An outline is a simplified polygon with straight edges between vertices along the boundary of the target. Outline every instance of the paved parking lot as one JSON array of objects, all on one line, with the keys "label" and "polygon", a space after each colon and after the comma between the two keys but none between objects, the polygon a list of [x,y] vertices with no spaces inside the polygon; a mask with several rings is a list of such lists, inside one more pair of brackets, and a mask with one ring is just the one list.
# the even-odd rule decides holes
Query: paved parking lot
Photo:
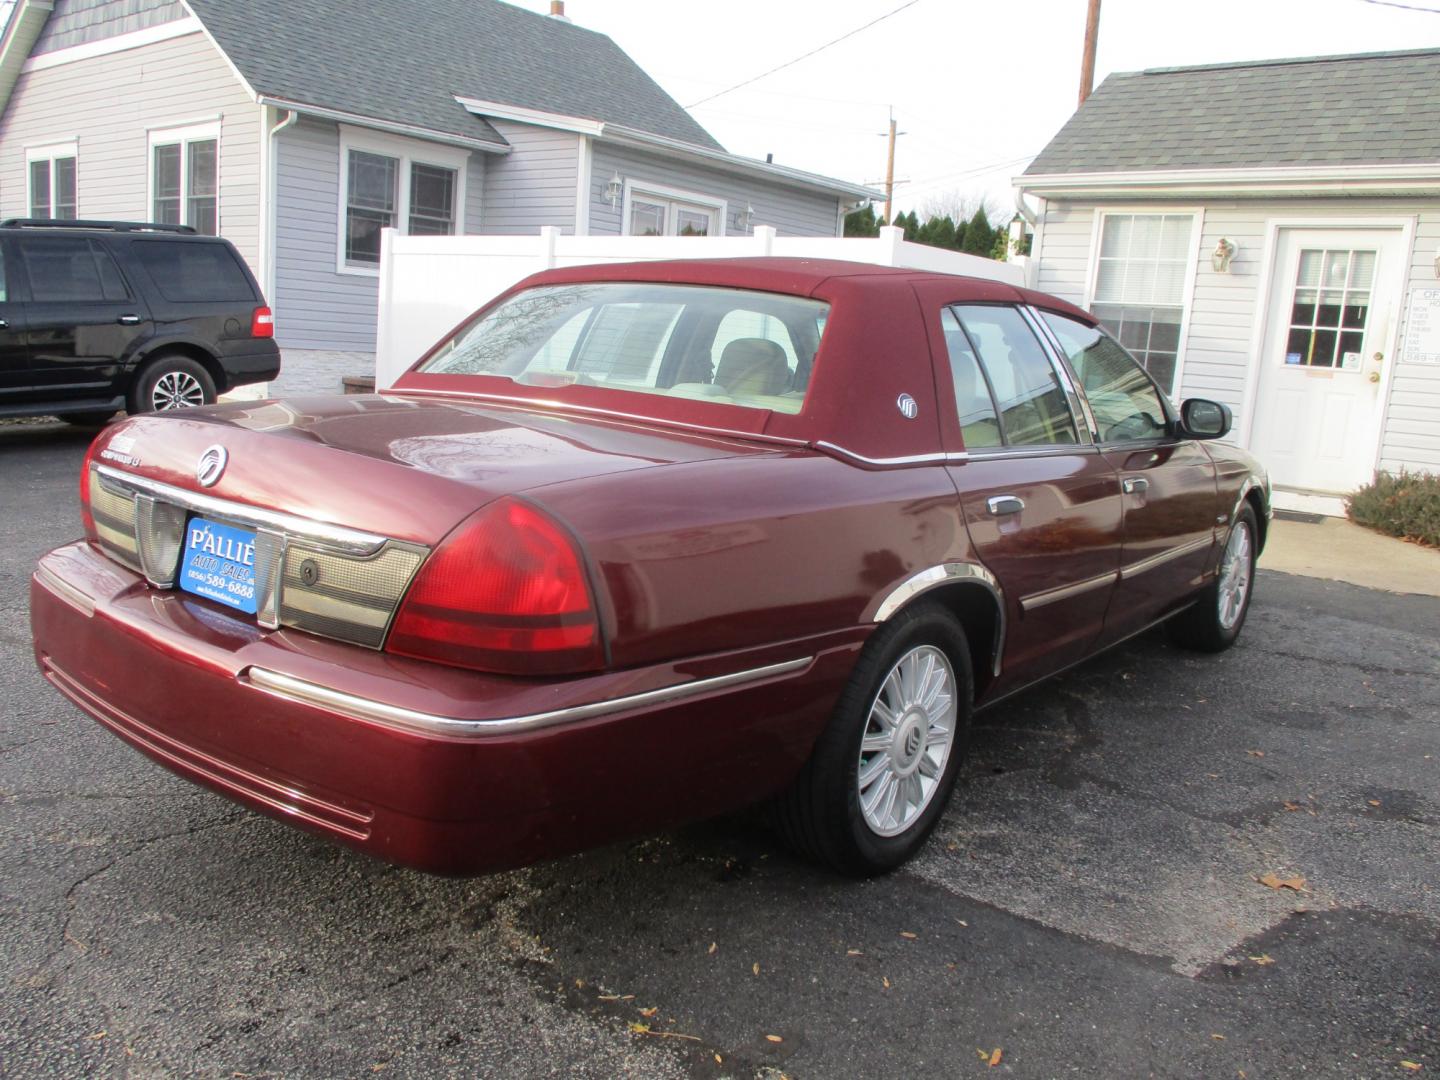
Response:
[{"label": "paved parking lot", "polygon": [[86,435],[48,424],[0,427],[0,1073],[13,1076],[913,1076],[1425,1077],[1440,1065],[1440,601],[1264,572],[1242,643],[1221,658],[1180,654],[1152,633],[980,718],[958,795],[922,858],[905,871],[868,883],[845,882],[790,858],[756,819],[713,822],[514,873],[471,881],[439,880],[384,866],[237,809],[149,764],[48,689],[30,660],[26,581],[37,555],[80,531],[73,493]]}]

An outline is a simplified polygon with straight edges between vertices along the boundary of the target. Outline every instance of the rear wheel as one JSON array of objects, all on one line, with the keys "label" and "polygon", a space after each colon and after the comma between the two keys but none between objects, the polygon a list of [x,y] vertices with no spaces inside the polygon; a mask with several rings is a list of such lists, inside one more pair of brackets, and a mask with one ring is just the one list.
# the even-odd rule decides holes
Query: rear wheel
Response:
[{"label": "rear wheel", "polygon": [[1256,518],[1252,508],[1247,505],[1238,514],[1227,539],[1217,575],[1193,606],[1169,620],[1165,627],[1172,640],[1182,646],[1204,652],[1219,652],[1230,647],[1238,637],[1247,616],[1254,582],[1258,532]]},{"label": "rear wheel", "polygon": [[793,848],[844,873],[861,876],[886,872],[905,862],[919,848],[944,811],[962,758],[970,720],[972,682],[968,649],[962,627],[941,607],[922,604],[887,623],[867,643],[831,720],[795,783],[777,800],[777,818],[781,832]]},{"label": "rear wheel", "polygon": [[202,365],[189,357],[178,355],[167,355],[155,359],[143,370],[131,389],[129,400],[129,413],[172,410],[213,403],[216,398],[216,389],[212,378]]}]

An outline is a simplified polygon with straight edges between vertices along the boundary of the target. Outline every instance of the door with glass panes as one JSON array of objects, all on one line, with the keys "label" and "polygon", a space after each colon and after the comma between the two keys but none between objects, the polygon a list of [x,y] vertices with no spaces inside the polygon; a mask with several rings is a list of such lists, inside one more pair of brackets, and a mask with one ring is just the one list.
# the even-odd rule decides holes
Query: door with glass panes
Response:
[{"label": "door with glass panes", "polygon": [[1403,274],[1404,248],[1400,229],[1285,229],[1279,231],[1250,443],[1277,486],[1321,493],[1345,493],[1368,482],[1373,476],[1385,381],[1387,339],[1392,328]]}]

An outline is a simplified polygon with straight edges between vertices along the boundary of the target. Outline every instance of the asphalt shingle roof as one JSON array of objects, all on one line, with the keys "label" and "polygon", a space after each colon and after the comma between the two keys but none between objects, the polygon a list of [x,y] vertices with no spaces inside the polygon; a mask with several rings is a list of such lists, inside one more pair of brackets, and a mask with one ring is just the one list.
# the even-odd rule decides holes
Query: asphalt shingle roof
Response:
[{"label": "asphalt shingle roof", "polygon": [[724,149],[607,36],[495,0],[406,0],[402,3],[334,0],[190,0],[192,9],[257,94],[469,138],[504,143],[494,129],[455,102],[455,95],[612,123],[710,148]]},{"label": "asphalt shingle roof", "polygon": [[1119,73],[1110,75],[1027,168],[1026,175],[1143,170],[1380,164],[1430,164],[1440,162],[1440,50],[1329,57]]}]

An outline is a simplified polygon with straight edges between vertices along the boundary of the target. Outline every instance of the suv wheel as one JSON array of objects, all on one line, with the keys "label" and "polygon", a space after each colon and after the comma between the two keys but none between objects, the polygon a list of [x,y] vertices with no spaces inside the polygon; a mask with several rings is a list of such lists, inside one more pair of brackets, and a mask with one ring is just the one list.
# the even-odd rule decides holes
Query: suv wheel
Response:
[{"label": "suv wheel", "polygon": [[173,410],[213,403],[216,399],[215,385],[207,371],[196,360],[175,354],[157,358],[145,368],[131,390],[128,411],[132,413]]}]

